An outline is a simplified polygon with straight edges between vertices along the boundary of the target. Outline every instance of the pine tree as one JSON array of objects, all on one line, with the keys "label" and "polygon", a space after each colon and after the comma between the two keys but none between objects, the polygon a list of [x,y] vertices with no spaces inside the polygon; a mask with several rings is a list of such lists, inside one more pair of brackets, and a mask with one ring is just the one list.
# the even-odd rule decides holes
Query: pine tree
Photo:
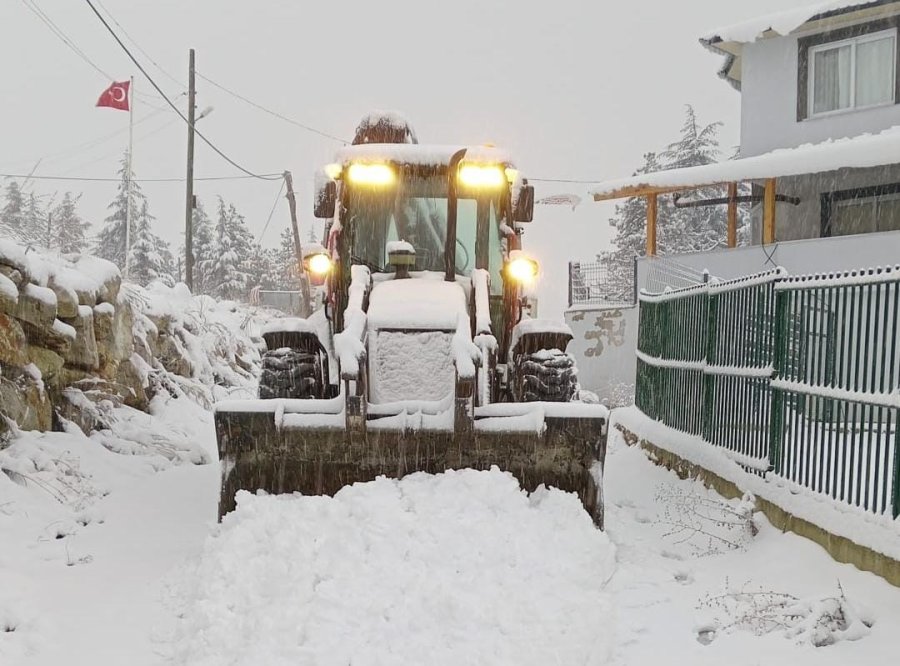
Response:
[{"label": "pine tree", "polygon": [[[659,196],[657,215],[657,246],[659,254],[672,254],[710,250],[718,246],[724,246],[727,238],[727,209],[720,205],[683,208],[675,207],[672,196]],[[706,165],[717,162],[720,152],[717,135],[721,123],[717,122],[703,126],[698,121],[693,107],[687,106],[679,140],[670,144],[661,154],[649,153],[644,156],[644,165],[633,174],[638,175],[663,170]],[[631,271],[630,262],[634,256],[644,256],[646,239],[646,197],[632,197],[617,205],[610,223],[616,230],[615,244],[617,248],[612,254],[613,271],[622,279],[632,280],[624,271]],[[723,197],[722,188],[699,188],[684,197],[693,201]],[[748,223],[746,211],[739,210],[739,239],[746,239]]]},{"label": "pine tree", "polygon": [[151,223],[154,218],[150,215],[146,200],[143,200],[140,210],[136,216],[129,254],[129,270],[128,279],[140,285],[145,286],[164,274],[163,262],[157,251],[156,236],[152,233]]},{"label": "pine tree", "polygon": [[[104,225],[99,232],[95,240],[94,254],[112,262],[124,270],[126,253],[125,248],[125,226],[129,197],[128,157],[127,152],[122,159],[118,173],[120,180],[115,199],[109,204],[108,209],[112,212],[104,221]],[[134,232],[135,220],[145,201],[145,197],[138,183],[134,182],[134,174],[132,170],[131,177],[132,181],[130,191],[132,222],[132,233]]]},{"label": "pine tree", "polygon": [[154,234],[153,241],[156,253],[160,259],[161,272],[157,279],[158,279],[170,287],[174,286],[178,278],[176,263],[169,243],[160,237]]},{"label": "pine tree", "polygon": [[25,198],[16,180],[10,180],[5,190],[5,202],[0,215],[0,235],[18,242],[25,242]]},{"label": "pine tree", "polygon": [[292,232],[290,228],[284,228],[281,233],[279,247],[274,251],[273,255],[275,263],[278,288],[284,290],[294,290],[298,288],[298,283],[299,277],[296,264],[296,256],[295,252]]},{"label": "pine tree", "polygon": [[90,224],[82,219],[79,214],[77,208],[81,195],[74,195],[70,192],[66,192],[62,200],[52,211],[51,223],[52,237],[49,246],[63,253],[79,253],[83,251],[86,241],[86,232]]},{"label": "pine tree", "polygon": [[49,242],[48,225],[47,214],[44,210],[37,195],[32,192],[27,199],[27,204],[23,212],[22,221],[22,228],[20,234],[20,242],[27,244],[33,244],[48,248]]},{"label": "pine tree", "polygon": [[[247,283],[247,275],[242,266],[243,262],[238,252],[241,243],[235,218],[220,196],[214,235],[213,256],[207,261],[204,269],[209,279],[211,288],[210,295],[223,299],[234,299],[244,294]],[[236,221],[242,224],[242,220]]]},{"label": "pine tree", "polygon": [[206,271],[213,256],[214,234],[213,226],[201,202],[198,200],[192,214],[192,244],[193,266],[193,281],[195,293],[210,294],[211,286]]},{"label": "pine tree", "polygon": [[[675,208],[671,198],[666,197],[665,204],[668,214],[667,223],[658,225],[658,245],[661,253],[670,254],[711,250],[720,245],[724,246],[727,233],[727,212],[723,206],[706,206],[687,208]],[[722,123],[716,122],[703,126],[699,125],[694,108],[688,104],[679,140],[670,144],[661,156],[664,169],[679,169],[707,165],[717,162],[720,154],[717,135]],[[695,189],[688,195],[690,199],[701,200],[722,197],[721,187]]]}]

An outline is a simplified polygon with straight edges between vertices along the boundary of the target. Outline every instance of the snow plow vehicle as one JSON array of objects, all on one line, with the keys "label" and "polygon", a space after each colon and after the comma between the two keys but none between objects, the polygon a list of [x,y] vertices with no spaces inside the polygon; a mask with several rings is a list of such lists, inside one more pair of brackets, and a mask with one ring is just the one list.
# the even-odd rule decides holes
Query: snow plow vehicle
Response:
[{"label": "snow plow vehicle", "polygon": [[236,490],[333,495],[344,486],[383,475],[396,478],[415,472],[439,473],[449,469],[498,467],[513,474],[529,492],[542,484],[577,493],[597,527],[603,524],[602,478],[608,411],[579,388],[573,357],[564,352],[573,335],[565,324],[531,318],[527,292],[538,273],[538,263],[521,250],[522,227],[533,219],[534,193],[505,154],[493,147],[426,146],[417,143],[409,126],[391,116],[364,120],[352,145],[339,150],[336,162],[324,169],[314,204],[317,217],[326,219],[326,252],[307,259],[307,271],[327,275],[319,309],[310,318],[276,320],[262,332],[266,345],[257,400],[234,400],[216,404],[215,423],[223,474],[219,517],[234,509]]}]

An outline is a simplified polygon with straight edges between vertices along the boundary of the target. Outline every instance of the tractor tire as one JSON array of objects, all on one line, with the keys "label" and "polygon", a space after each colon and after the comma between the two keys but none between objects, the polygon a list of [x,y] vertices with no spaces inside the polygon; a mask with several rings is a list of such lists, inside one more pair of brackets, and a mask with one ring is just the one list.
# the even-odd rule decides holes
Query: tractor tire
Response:
[{"label": "tractor tire", "polygon": [[262,369],[259,381],[259,399],[281,398],[304,399],[321,397],[323,390],[323,380],[320,362],[316,354],[288,348],[280,348],[265,353],[262,360]]},{"label": "tractor tire", "polygon": [[519,360],[518,374],[521,378],[522,394],[521,399],[526,402],[538,401],[555,402],[568,402],[573,400],[577,390],[577,371],[573,357],[558,349],[540,350],[531,354],[523,355]]}]

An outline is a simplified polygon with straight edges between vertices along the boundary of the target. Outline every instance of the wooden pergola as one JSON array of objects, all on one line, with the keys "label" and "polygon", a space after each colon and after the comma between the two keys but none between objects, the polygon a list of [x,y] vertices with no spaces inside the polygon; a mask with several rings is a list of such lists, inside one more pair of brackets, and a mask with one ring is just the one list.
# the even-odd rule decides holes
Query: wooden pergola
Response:
[{"label": "wooden pergola", "polygon": [[[657,252],[657,232],[658,196],[693,191],[703,188],[716,187],[727,187],[727,247],[734,248],[737,244],[737,228],[738,182],[711,182],[707,183],[676,186],[627,185],[605,192],[596,192],[592,195],[595,201],[601,201],[635,197],[646,197],[647,207],[646,242],[646,256],[655,256]],[[776,219],[776,178],[766,178],[764,187],[762,243],[767,244],[775,243]]]}]

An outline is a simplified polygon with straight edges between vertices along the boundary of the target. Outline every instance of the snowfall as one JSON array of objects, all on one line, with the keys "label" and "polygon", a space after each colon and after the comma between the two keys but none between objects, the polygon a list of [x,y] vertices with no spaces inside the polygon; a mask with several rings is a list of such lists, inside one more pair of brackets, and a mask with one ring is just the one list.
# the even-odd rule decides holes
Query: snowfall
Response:
[{"label": "snowfall", "polygon": [[[875,575],[835,562],[813,542],[773,528],[748,500],[727,500],[654,464],[641,449],[627,446],[614,426],[605,468],[606,531],[596,530],[574,495],[547,488],[524,494],[513,477],[499,471],[459,471],[347,486],[333,498],[238,494],[238,509],[217,523],[220,472],[209,405],[185,392],[157,395],[148,414],[118,407],[109,430],[86,437],[76,429],[52,433],[18,432],[0,451],[0,647],[2,666],[162,664],[221,665],[592,664],[880,664],[895,661],[900,651],[900,591]],[[204,315],[231,327],[248,316],[222,305]],[[217,398],[252,396],[251,381]]]}]

